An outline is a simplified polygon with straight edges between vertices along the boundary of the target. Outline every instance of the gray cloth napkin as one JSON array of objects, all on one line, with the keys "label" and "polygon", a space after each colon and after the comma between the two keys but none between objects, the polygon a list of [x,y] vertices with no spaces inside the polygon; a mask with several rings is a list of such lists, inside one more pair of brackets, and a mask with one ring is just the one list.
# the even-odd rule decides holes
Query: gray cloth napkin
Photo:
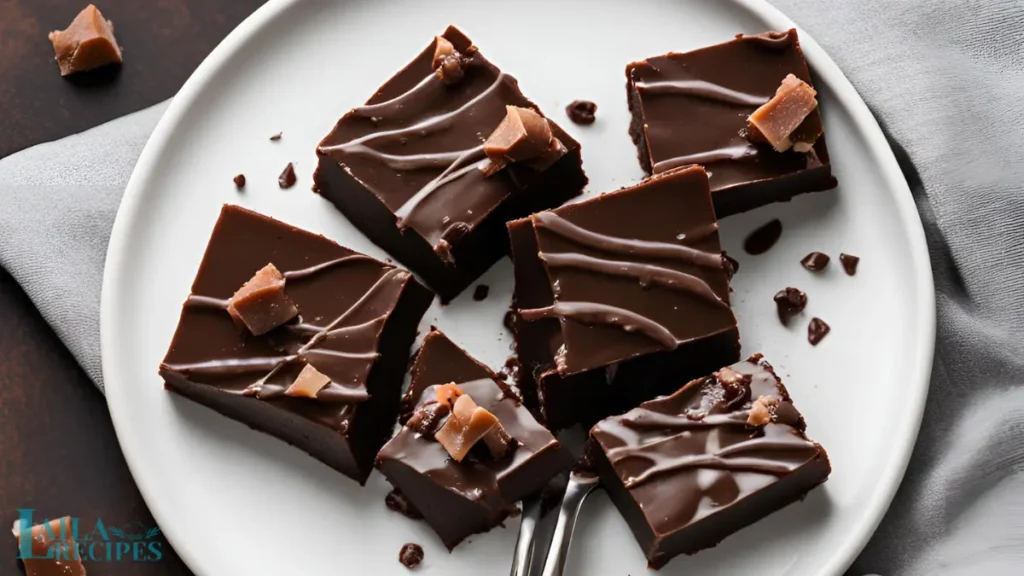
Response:
[{"label": "gray cloth napkin", "polygon": [[[881,527],[849,573],[892,575],[1024,575],[1024,381],[1024,189],[1024,145],[1020,134],[1024,119],[1024,3],[1019,1],[773,0],[824,46],[854,83],[889,135],[925,222],[935,273],[939,313],[936,363],[922,430],[907,475]],[[95,382],[101,387],[98,323],[99,298],[104,250],[123,187],[148,135],[165,108],[161,105],[76,136],[30,149],[0,161],[0,264],[16,278]]]}]

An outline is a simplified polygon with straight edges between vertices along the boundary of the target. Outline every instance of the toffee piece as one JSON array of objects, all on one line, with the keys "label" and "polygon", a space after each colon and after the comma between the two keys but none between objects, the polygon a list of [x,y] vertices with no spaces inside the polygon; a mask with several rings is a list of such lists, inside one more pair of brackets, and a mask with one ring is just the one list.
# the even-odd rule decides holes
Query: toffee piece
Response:
[{"label": "toffee piece", "polygon": [[[633,117],[629,131],[639,151],[640,162],[647,174],[656,174],[675,167],[693,164],[704,165],[708,171],[716,213],[720,218],[774,202],[788,200],[797,194],[827,190],[835,187],[818,107],[809,110],[797,129],[789,132],[802,143],[814,143],[806,149],[778,151],[769,144],[748,141],[747,118],[771,101],[788,75],[813,91],[809,71],[795,30],[738,36],[731,41],[685,53],[670,53],[630,64],[626,67],[628,100]],[[790,129],[787,122],[761,122],[775,135]],[[787,106],[772,107],[791,121]]]},{"label": "toffee piece", "polygon": [[551,429],[560,429],[579,422],[589,423],[675,389],[680,379],[691,378],[738,359],[739,339],[735,318],[729,306],[728,270],[722,254],[706,173],[700,166],[660,173],[637,185],[554,210],[541,212],[510,224],[515,278],[515,345],[521,367],[517,384]]},{"label": "toffee piece", "polygon": [[[428,334],[412,368],[412,381],[407,398],[414,410],[397,435],[380,450],[376,465],[387,479],[423,517],[450,550],[471,534],[487,531],[501,523],[508,516],[516,501],[541,490],[553,477],[572,465],[572,458],[551,433],[538,423],[511,389],[497,378],[492,371],[475,360],[435,329]],[[481,435],[458,461],[438,439],[439,432],[448,426],[467,399],[474,407],[469,414],[489,413],[505,433],[505,450],[498,450]]]},{"label": "toffee piece", "polygon": [[18,543],[19,556],[23,563],[26,576],[86,576],[86,571],[78,545],[74,538],[76,530],[70,517],[63,517],[30,527],[19,520],[15,522],[12,531]]},{"label": "toffee piece", "polygon": [[[541,114],[537,106],[523,95],[515,78],[496,67],[456,27],[450,27],[388,81],[365,104],[346,113],[317,147],[318,166],[314,175],[314,190],[336,205],[371,240],[421,276],[447,303],[508,252],[505,222],[560,204],[580,194],[587,180],[582,168],[579,143]],[[518,121],[523,118],[550,132],[546,147],[529,159],[516,154],[504,155],[497,164],[488,157],[485,141],[508,117],[511,106]]]},{"label": "toffee piece", "polygon": [[[160,372],[167,388],[299,448],[361,483],[365,482],[377,452],[390,435],[399,407],[404,369],[419,321],[433,297],[410,273],[347,249],[325,238],[237,206],[223,206]],[[236,291],[259,271],[283,286],[299,315],[278,326],[281,316],[275,316],[275,328],[255,330],[237,324],[229,310],[238,304]]]},{"label": "toffee piece", "polygon": [[112,22],[104,18],[102,14],[94,5],[90,4],[79,13],[68,28],[62,31],[51,31],[48,37],[53,45],[56,60],[62,76],[90,70],[110,64],[120,64],[122,60],[122,53],[114,36],[114,27]]},{"label": "toffee piece", "polygon": [[692,554],[715,545],[734,532],[801,498],[828,478],[832,468],[825,450],[805,436],[805,422],[772,367],[757,354],[744,361],[689,383],[670,396],[649,401],[623,415],[600,421],[590,432],[588,450],[608,494],[630,526],[651,567],[657,569],[679,554]]}]

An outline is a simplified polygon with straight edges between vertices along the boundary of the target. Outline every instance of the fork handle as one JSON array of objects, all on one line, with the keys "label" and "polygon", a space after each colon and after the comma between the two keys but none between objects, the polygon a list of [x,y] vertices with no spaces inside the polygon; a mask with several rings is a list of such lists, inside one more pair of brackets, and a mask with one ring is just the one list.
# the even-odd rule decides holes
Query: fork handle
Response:
[{"label": "fork handle", "polygon": [[523,501],[523,507],[520,528],[510,575],[515,576],[527,576],[530,569],[535,543],[535,531],[541,515],[541,499],[539,494]]},{"label": "fork handle", "polygon": [[583,483],[570,480],[563,498],[552,539],[543,570],[543,576],[562,576],[564,567],[567,559],[572,535],[579,512],[585,499],[593,490],[597,486],[597,482]]}]

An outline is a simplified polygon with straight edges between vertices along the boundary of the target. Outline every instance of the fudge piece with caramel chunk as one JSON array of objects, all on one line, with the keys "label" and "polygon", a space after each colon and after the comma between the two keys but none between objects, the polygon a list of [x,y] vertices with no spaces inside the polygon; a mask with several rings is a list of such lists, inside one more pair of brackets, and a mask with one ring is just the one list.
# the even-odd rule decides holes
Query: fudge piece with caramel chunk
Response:
[{"label": "fudge piece with caramel chunk", "polygon": [[572,458],[551,433],[538,423],[510,388],[436,329],[428,334],[412,368],[412,382],[408,397],[416,399],[413,412],[397,435],[378,454],[377,466],[386,478],[423,517],[450,550],[469,535],[489,530],[503,521],[517,501],[542,489],[549,480],[572,465]]},{"label": "fudge piece with caramel chunk", "polygon": [[[560,204],[580,194],[587,180],[581,165],[580,144],[549,119],[521,92],[517,80],[491,63],[463,32],[451,26],[386,83],[366,103],[345,114],[317,147],[318,165],[314,175],[314,190],[337,206],[370,239],[423,278],[446,302],[454,298],[508,251],[505,222]],[[498,158],[495,151],[499,142],[514,147]],[[524,130],[529,139],[516,139],[517,130]]]},{"label": "fudge piece with caramel chunk", "polygon": [[[795,29],[783,32],[768,32],[756,35],[739,35],[731,41],[683,53],[670,53],[629,64],[626,70],[629,105],[633,118],[629,132],[637,146],[642,167],[649,174],[657,174],[675,167],[697,164],[708,170],[716,214],[721,218],[774,202],[789,200],[797,194],[827,190],[838,185],[832,173],[820,115],[808,67]],[[770,134],[750,133],[747,117],[752,117],[752,126],[764,128]]]},{"label": "fudge piece with caramel chunk", "polygon": [[390,435],[399,410],[403,375],[419,320],[432,300],[432,294],[407,272],[341,246],[328,239],[237,206],[225,205],[214,229],[160,372],[168,389],[287,442],[362,483],[372,469],[375,454]]},{"label": "fudge piece with caramel chunk", "polygon": [[734,532],[799,499],[827,479],[832,469],[825,450],[805,435],[805,421],[771,366],[757,354],[749,359],[687,384],[670,396],[646,402],[630,412],[601,421],[591,429],[588,452],[609,495],[629,525],[652,567],[657,569],[678,554],[691,554],[715,545]]}]

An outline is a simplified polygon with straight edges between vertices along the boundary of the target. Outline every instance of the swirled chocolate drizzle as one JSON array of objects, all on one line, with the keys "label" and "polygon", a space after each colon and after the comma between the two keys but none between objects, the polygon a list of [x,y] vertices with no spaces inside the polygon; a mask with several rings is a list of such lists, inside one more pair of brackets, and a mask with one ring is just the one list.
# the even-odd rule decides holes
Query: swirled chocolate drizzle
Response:
[{"label": "swirled chocolate drizzle", "polygon": [[639,332],[659,343],[666,349],[673,349],[678,343],[671,331],[655,321],[626,309],[592,302],[557,302],[551,306],[538,309],[520,310],[520,317],[527,321],[532,321],[544,318],[554,318],[575,320],[585,324],[605,324],[618,326],[628,332]]},{"label": "swirled chocolate drizzle", "polygon": [[[192,335],[189,339],[177,338],[160,369],[230,392],[274,402],[286,402],[292,410],[337,427],[339,414],[348,409],[343,405],[365,402],[369,397],[366,384],[370,371],[379,357],[378,338],[410,275],[367,256],[354,253],[327,240],[233,206],[226,206],[191,294],[184,305],[178,333]],[[256,337],[236,325],[227,312],[230,295],[269,260],[284,274],[287,293],[300,309],[299,319]],[[313,398],[294,398],[284,394],[304,365],[310,364],[332,381]]]},{"label": "swirled chocolate drizzle", "polygon": [[728,305],[728,284],[705,172],[700,167],[670,171],[633,187],[605,194],[588,201],[534,214],[531,219],[537,241],[537,257],[544,266],[554,300],[548,305],[519,311],[522,319],[530,323],[552,318],[560,320],[565,344],[555,361],[559,373],[569,374],[650,352],[676,350],[680,345],[734,329],[736,324]]},{"label": "swirled chocolate drizzle", "polygon": [[771,96],[764,96],[749,94],[722,86],[714,83],[696,79],[687,80],[671,80],[648,82],[638,82],[634,85],[639,91],[649,94],[668,94],[685,95],[708,99],[717,102],[746,107],[757,107],[767,103]]},{"label": "swirled chocolate drizzle", "polygon": [[[707,166],[717,214],[720,218],[773,202],[787,200],[799,193],[826,190],[835,187],[824,137],[818,139],[811,150],[805,153],[791,151],[780,153],[766,145],[748,142],[747,117],[774,95],[785,77],[791,74],[810,84],[810,74],[799,44],[797,30],[740,36],[730,41],[684,53],[668,53],[630,64],[627,69],[632,117],[630,133],[639,150],[642,165],[648,173],[658,174],[676,167],[697,164]],[[821,118],[817,108],[807,119],[809,133],[820,134]]]},{"label": "swirled chocolate drizzle", "polygon": [[[691,381],[673,395],[645,403],[624,415],[606,419],[595,426],[591,434],[607,465],[604,473],[615,478],[621,487],[640,503],[651,529],[658,534],[671,534],[749,498],[754,498],[774,484],[796,478],[798,471],[816,469],[809,482],[804,479],[801,494],[827,477],[830,468],[824,450],[806,437],[802,418],[772,369],[758,354],[713,376]],[[752,415],[754,402],[765,402],[769,397],[775,407],[766,421],[756,421]],[[743,377],[728,381],[727,372]]]},{"label": "swirled chocolate drizzle", "polygon": [[[463,77],[459,81],[446,85],[432,67],[433,44],[382,88],[368,103],[352,110],[319,145],[318,153],[338,161],[352,175],[378,196],[397,217],[398,227],[414,229],[433,246],[439,246],[445,231],[453,224],[461,223],[472,229],[505,200],[530,181],[530,175],[501,173],[487,178],[479,169],[486,163],[481,144],[505,117],[505,105],[535,108],[522,94],[515,79],[499,70],[476,49],[468,49],[469,40],[451,27],[444,35],[460,50],[464,50]],[[579,146],[570,139],[570,146]]]}]

